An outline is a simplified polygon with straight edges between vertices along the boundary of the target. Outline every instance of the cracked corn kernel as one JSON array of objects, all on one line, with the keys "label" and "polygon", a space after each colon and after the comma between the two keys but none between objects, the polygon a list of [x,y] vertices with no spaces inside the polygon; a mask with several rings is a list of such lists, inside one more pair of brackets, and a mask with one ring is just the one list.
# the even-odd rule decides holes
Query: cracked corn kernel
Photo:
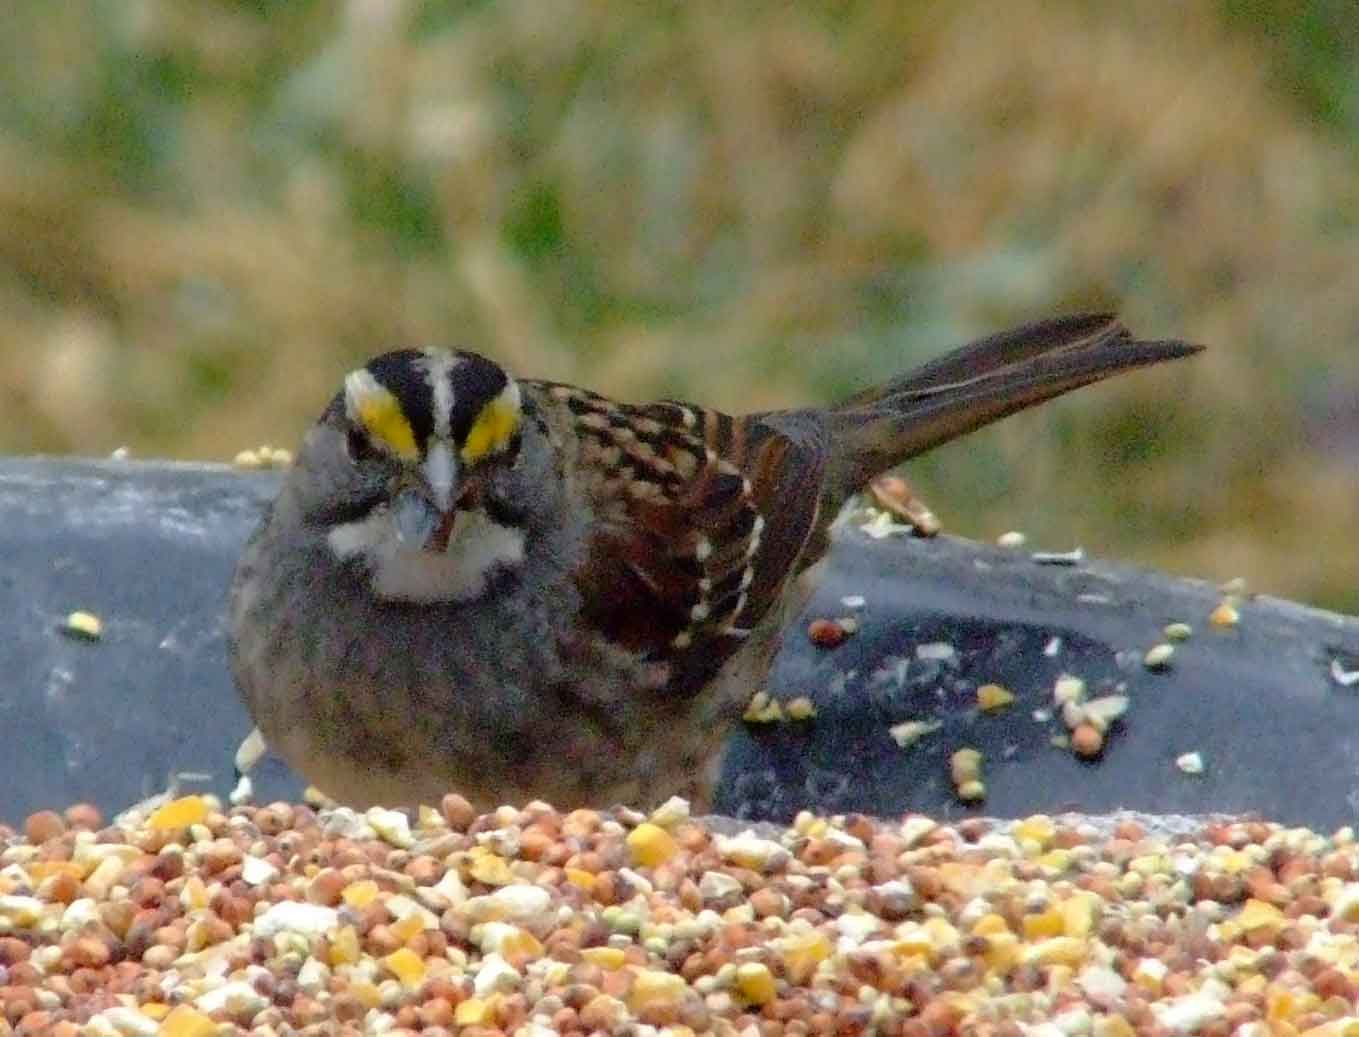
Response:
[{"label": "cracked corn kernel", "polygon": [[406,987],[417,987],[424,980],[427,970],[425,962],[420,956],[407,947],[402,947],[383,958],[383,964]]},{"label": "cracked corn kernel", "polygon": [[148,818],[146,823],[149,828],[161,830],[183,828],[202,823],[208,817],[209,805],[203,796],[191,795],[172,800],[157,808]]},{"label": "cracked corn kernel", "polygon": [[1045,849],[1056,836],[1056,827],[1051,818],[1045,815],[1033,815],[1015,823],[1012,833],[1014,838],[1022,842],[1029,841],[1037,845],[1039,849]]},{"label": "cracked corn kernel", "polygon": [[648,822],[643,822],[631,831],[625,839],[634,865],[653,868],[671,859],[678,851],[679,847],[674,839],[666,830],[655,824]]},{"label": "cracked corn kernel", "polygon": [[352,908],[361,909],[373,903],[379,895],[380,889],[375,881],[366,879],[353,882],[345,887],[341,894],[341,898],[346,905]]},{"label": "cracked corn kernel", "polygon": [[791,720],[799,721],[814,718],[816,714],[816,706],[808,696],[798,696],[788,701],[785,706],[784,711],[787,717]]},{"label": "cracked corn kernel", "polygon": [[1033,940],[1048,938],[1064,934],[1065,924],[1064,918],[1061,912],[1054,907],[1042,912],[1024,915],[1022,924],[1023,934],[1026,939]]},{"label": "cracked corn kernel", "polygon": [[98,640],[102,637],[103,627],[102,620],[96,615],[88,611],[78,610],[70,613],[64,621],[63,630],[70,635],[89,640]]},{"label": "cracked corn kernel", "polygon": [[976,694],[978,707],[984,711],[993,711],[1001,709],[1013,703],[1015,698],[1014,694],[1002,685],[991,683],[978,686]]},{"label": "cracked corn kernel", "polygon": [[581,949],[581,958],[588,963],[609,971],[619,970],[625,963],[625,954],[622,948],[610,946],[601,946]]},{"label": "cracked corn kernel", "polygon": [[1213,609],[1208,618],[1210,624],[1219,628],[1227,628],[1234,627],[1239,623],[1240,613],[1232,602],[1225,600]]},{"label": "cracked corn kernel", "polygon": [[591,892],[596,884],[597,878],[594,873],[579,868],[567,867],[564,871],[565,878],[574,886],[586,892]]},{"label": "cracked corn kernel", "polygon": [[642,1005],[650,1003],[678,1003],[688,989],[688,985],[681,976],[660,970],[642,969],[637,973],[631,990],[628,995],[629,1006],[635,1011]]},{"label": "cracked corn kernel", "polygon": [[493,1007],[485,998],[473,997],[458,1003],[454,1013],[454,1022],[460,1026],[476,1026],[491,1022],[493,1015]]},{"label": "cracked corn kernel", "polygon": [[1283,923],[1286,917],[1279,908],[1262,900],[1249,898],[1236,917],[1236,922],[1244,932],[1263,929],[1278,929]]},{"label": "cracked corn kernel", "polygon": [[955,791],[957,798],[965,802],[975,802],[984,799],[986,794],[985,783],[979,780],[973,779],[962,782],[958,785]]},{"label": "cracked corn kernel", "polygon": [[821,963],[830,957],[832,950],[830,940],[820,931],[783,937],[778,947],[785,974],[791,982],[798,984],[806,984]]},{"label": "cracked corn kernel", "polygon": [[328,957],[330,965],[334,966],[346,964],[352,964],[358,961],[360,957],[360,945],[358,935],[354,925],[345,925],[336,930],[331,938]]},{"label": "cracked corn kernel", "polygon": [[982,755],[978,750],[971,748],[962,748],[955,751],[950,757],[950,770],[955,784],[961,784],[969,780],[978,778],[980,774]]},{"label": "cracked corn kernel", "polygon": [[158,1032],[160,1037],[215,1037],[219,1029],[218,1024],[207,1015],[187,1005],[182,1004],[174,1008],[162,1021]]},{"label": "cracked corn kernel", "polygon": [[776,985],[774,979],[767,966],[760,962],[749,962],[739,965],[736,971],[736,988],[743,998],[751,1004],[764,1005],[774,1000],[776,993]]},{"label": "cracked corn kernel", "polygon": [[406,916],[391,925],[391,930],[400,940],[409,941],[414,937],[425,930],[425,919],[417,912]]},{"label": "cracked corn kernel", "polygon": [[1087,937],[1093,934],[1099,919],[1100,909],[1100,898],[1094,894],[1086,892],[1078,892],[1062,903],[1060,909],[1063,920],[1064,935],[1075,937]]},{"label": "cracked corn kernel", "polygon": [[494,853],[486,852],[472,858],[469,868],[470,877],[487,885],[499,886],[508,885],[516,881],[507,861]]},{"label": "cracked corn kernel", "polygon": [[1057,936],[1030,944],[1023,951],[1023,960],[1031,964],[1044,965],[1076,965],[1084,963],[1088,950],[1087,941],[1076,937]]}]

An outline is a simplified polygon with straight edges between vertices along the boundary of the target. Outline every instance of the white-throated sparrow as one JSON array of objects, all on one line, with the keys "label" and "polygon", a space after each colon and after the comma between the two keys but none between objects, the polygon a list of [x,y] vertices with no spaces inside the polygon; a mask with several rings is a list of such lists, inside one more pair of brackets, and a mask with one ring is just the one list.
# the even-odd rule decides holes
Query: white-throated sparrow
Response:
[{"label": "white-throated sparrow", "polygon": [[785,621],[806,599],[838,511],[868,480],[897,463],[999,418],[1118,372],[1192,354],[1199,348],[1179,341],[1138,341],[1111,315],[1079,315],[1039,322],[973,343],[833,407],[733,416],[675,401],[629,406],[571,386],[512,378],[497,364],[473,353],[404,351],[385,354],[352,373],[306,438],[274,504],[244,552],[230,595],[230,657],[248,709],[270,746],[323,792],[349,803],[415,804],[456,789],[480,805],[544,798],[559,806],[655,803],[676,792],[705,803],[723,740],[769,669]]}]

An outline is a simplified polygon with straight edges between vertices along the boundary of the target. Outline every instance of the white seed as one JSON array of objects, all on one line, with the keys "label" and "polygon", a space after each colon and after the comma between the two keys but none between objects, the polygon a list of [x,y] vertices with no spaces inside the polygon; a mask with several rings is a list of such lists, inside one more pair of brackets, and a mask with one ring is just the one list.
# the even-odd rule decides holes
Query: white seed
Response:
[{"label": "white seed", "polygon": [[1015,549],[1023,547],[1027,541],[1027,537],[1024,533],[1017,531],[1008,531],[997,537],[997,546],[1008,549]]},{"label": "white seed", "polygon": [[923,737],[940,729],[942,722],[938,721],[907,721],[889,727],[889,734],[896,743],[903,749],[908,748]]},{"label": "white seed", "polygon": [[1033,552],[1030,557],[1037,564],[1065,566],[1075,566],[1084,560],[1085,554],[1083,548],[1078,547],[1066,552]]},{"label": "white seed", "polygon": [[787,717],[792,720],[805,720],[813,718],[816,714],[816,707],[810,698],[806,696],[798,696],[788,701],[784,707],[784,711]]},{"label": "white seed", "polygon": [[1152,647],[1145,655],[1143,661],[1147,669],[1154,670],[1162,670],[1168,668],[1174,653],[1174,647],[1167,643],[1162,643]]},{"label": "white seed", "polygon": [[1205,763],[1201,753],[1197,752],[1190,752],[1178,756],[1175,761],[1177,768],[1186,774],[1196,775],[1202,774],[1205,768]]},{"label": "white seed", "polygon": [[1339,658],[1333,658],[1331,662],[1330,671],[1332,678],[1343,687],[1352,687],[1359,683],[1359,669],[1346,671]]},{"label": "white seed", "polygon": [[1192,635],[1193,630],[1191,626],[1185,623],[1179,622],[1167,624],[1163,631],[1167,639],[1173,642],[1181,642],[1189,639]]},{"label": "white seed", "polygon": [[237,771],[244,775],[251,771],[267,751],[267,745],[260,729],[255,726],[242,742],[236,752],[234,762]]},{"label": "white seed", "polygon": [[1112,722],[1125,714],[1128,708],[1130,701],[1127,695],[1108,695],[1095,698],[1083,704],[1086,720],[1103,733]]},{"label": "white seed", "polygon": [[925,661],[943,661],[950,660],[956,657],[956,650],[954,646],[945,642],[934,642],[917,645],[915,651],[916,658]]},{"label": "white seed", "polygon": [[1086,691],[1086,685],[1084,679],[1071,675],[1061,675],[1054,684],[1053,694],[1054,704],[1062,706],[1070,702],[1078,702],[1083,699]]}]

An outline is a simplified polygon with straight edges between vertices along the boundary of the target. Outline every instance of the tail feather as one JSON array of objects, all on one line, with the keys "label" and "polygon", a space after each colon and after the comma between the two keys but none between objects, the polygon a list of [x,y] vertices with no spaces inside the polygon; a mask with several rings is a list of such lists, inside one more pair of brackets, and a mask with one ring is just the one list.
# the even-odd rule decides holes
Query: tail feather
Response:
[{"label": "tail feather", "polygon": [[1177,340],[1147,341],[1134,339],[1128,329],[1112,315],[1094,314],[1064,317],[1034,323],[969,344],[879,386],[851,397],[831,413],[830,434],[836,458],[844,461],[831,479],[831,495],[844,499],[881,472],[923,452],[1021,410],[1124,371],[1192,355],[1203,347]]}]

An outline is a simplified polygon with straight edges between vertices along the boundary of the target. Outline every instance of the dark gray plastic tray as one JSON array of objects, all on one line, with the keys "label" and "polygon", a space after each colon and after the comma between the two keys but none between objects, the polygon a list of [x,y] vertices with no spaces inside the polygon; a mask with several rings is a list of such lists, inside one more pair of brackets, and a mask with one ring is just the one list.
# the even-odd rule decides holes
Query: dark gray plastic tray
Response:
[{"label": "dark gray plastic tray", "polygon": [[[768,690],[777,699],[809,696],[818,708],[813,720],[746,727],[732,740],[717,806],[738,817],[783,819],[800,809],[1011,817],[1068,810],[1097,813],[1119,808],[1166,813],[1259,813],[1272,819],[1327,828],[1349,823],[1359,811],[1359,688],[1335,677],[1359,669],[1359,621],[1265,597],[1243,602],[1237,628],[1214,631],[1205,620],[1221,595],[1210,585],[1097,561],[1064,567],[1038,564],[1027,554],[949,538],[872,540],[851,526],[837,543],[828,580],[806,614],[790,628]],[[16,821],[35,809],[91,800],[108,814],[161,789],[175,772],[208,772],[219,794],[232,786],[232,753],[250,726],[225,670],[222,603],[235,558],[279,477],[216,466],[58,459],[0,459],[0,753],[7,777],[0,785],[0,819]],[[1082,676],[1096,693],[1124,684],[1132,706],[1111,732],[1103,756],[1089,763],[1050,743],[1062,722],[1033,716],[1051,705],[1052,682],[1063,672]],[[974,808],[957,802],[948,771],[949,754],[964,744],[981,750],[988,798]],[[816,649],[804,635],[808,617],[856,615],[861,628],[836,650]],[[1141,659],[1171,620],[1195,627],[1165,673],[1148,672]],[[280,764],[267,762],[255,773],[259,798],[296,797],[301,786]],[[76,608],[92,611],[105,622],[102,639],[89,643],[62,633],[63,618]],[[1003,684],[1018,696],[1012,705],[992,715],[975,709],[975,688],[988,681]],[[940,720],[940,729],[904,750],[891,739],[889,726],[907,719]],[[1204,773],[1188,776],[1174,761],[1190,751],[1202,754]],[[921,645],[952,646],[948,658],[920,658]],[[866,599],[859,609],[841,603],[854,594]]]}]

